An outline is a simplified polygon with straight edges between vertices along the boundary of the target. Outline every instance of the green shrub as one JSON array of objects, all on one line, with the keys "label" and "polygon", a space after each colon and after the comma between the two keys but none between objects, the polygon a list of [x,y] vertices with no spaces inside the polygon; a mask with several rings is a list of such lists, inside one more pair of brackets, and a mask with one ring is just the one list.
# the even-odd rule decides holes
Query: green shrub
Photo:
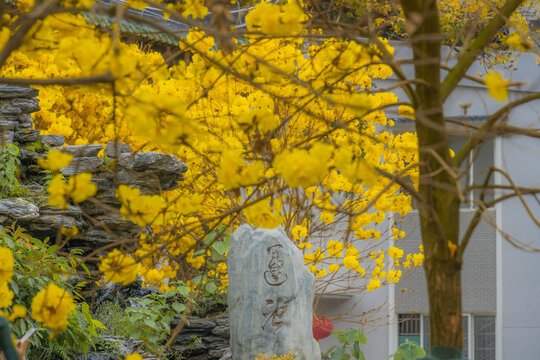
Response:
[{"label": "green shrub", "polygon": [[49,283],[53,283],[69,291],[77,302],[77,308],[69,316],[67,330],[53,337],[50,330],[41,329],[31,339],[27,360],[70,359],[69,353],[89,352],[87,351],[94,346],[93,340],[97,335],[97,330],[104,327],[102,323],[92,317],[88,304],[83,299],[79,292],[85,285],[84,281],[72,285],[73,280],[77,279],[76,270],[79,266],[88,272],[86,266],[77,259],[75,252],[67,256],[59,256],[55,254],[57,246],[48,246],[47,239],[43,242],[26,234],[19,228],[14,230],[0,226],[0,247],[8,247],[13,252],[15,273],[10,285],[14,295],[13,303],[24,306],[27,310],[27,316],[14,322],[12,326],[14,332],[17,337],[24,335],[30,328],[40,326],[30,316],[31,311],[30,306],[33,297]]}]

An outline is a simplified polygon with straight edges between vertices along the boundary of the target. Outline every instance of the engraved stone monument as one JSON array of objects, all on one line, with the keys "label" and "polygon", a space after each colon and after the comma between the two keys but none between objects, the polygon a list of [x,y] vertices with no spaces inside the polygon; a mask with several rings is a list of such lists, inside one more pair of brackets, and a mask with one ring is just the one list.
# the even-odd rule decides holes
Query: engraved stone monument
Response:
[{"label": "engraved stone monument", "polygon": [[256,229],[248,225],[243,225],[232,235],[228,255],[229,290],[228,297],[230,320],[230,339],[233,360],[253,360],[259,353],[282,355],[292,352],[297,360],[321,360],[319,344],[314,340],[312,333],[312,309],[314,277],[304,266],[302,253],[287,237],[286,233],[280,228],[271,230],[265,229]]}]

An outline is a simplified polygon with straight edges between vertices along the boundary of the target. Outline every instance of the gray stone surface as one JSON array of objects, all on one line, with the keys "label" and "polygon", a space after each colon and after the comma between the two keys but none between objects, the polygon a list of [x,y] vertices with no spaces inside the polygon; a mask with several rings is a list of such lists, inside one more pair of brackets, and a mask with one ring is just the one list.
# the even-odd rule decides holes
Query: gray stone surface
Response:
[{"label": "gray stone surface", "polygon": [[145,171],[150,170],[157,170],[169,172],[183,172],[187,171],[187,165],[179,160],[176,156],[161,153],[149,152],[139,152],[141,153],[129,154],[122,154],[119,159],[119,162],[121,166],[132,169]]},{"label": "gray stone surface", "polygon": [[32,99],[25,99],[17,98],[12,100],[11,101],[11,105],[16,108],[20,109],[21,113],[31,113],[39,111],[40,109],[38,100],[34,98]]},{"label": "gray stone surface", "polygon": [[39,140],[44,144],[50,146],[59,146],[63,145],[65,141],[65,137],[61,135],[40,135]]},{"label": "gray stone surface", "polygon": [[287,354],[292,351],[296,360],[321,360],[320,349],[312,334],[312,310],[314,277],[304,266],[303,256],[299,249],[295,247],[281,228],[271,230],[265,229],[255,229],[248,225],[242,225],[232,236],[228,254],[229,290],[228,297],[230,320],[230,343],[234,360],[252,360],[260,353],[268,355],[275,354],[280,355]]},{"label": "gray stone surface", "polygon": [[40,215],[38,207],[28,201],[21,198],[15,198],[11,199],[0,199],[0,215],[4,215],[13,219],[18,220],[27,220],[36,219]]},{"label": "gray stone surface", "polygon": [[25,129],[22,129],[18,130],[15,134],[14,140],[20,143],[32,142],[38,140],[40,131],[34,129],[29,128]]},{"label": "gray stone surface", "polygon": [[108,142],[106,145],[105,149],[105,153],[107,157],[113,158],[117,158],[122,154],[127,153],[131,153],[132,151],[131,147],[128,145],[123,143],[117,142]]},{"label": "gray stone surface", "polygon": [[27,87],[17,86],[4,84],[0,84],[0,99],[28,98],[33,98],[38,96],[39,90],[33,88]]},{"label": "gray stone surface", "polygon": [[64,175],[69,176],[85,172],[93,173],[99,171],[104,162],[104,159],[99,157],[77,157],[73,160],[72,160],[69,166],[59,171]]},{"label": "gray stone surface", "polygon": [[99,144],[89,144],[87,145],[67,145],[60,148],[59,150],[72,155],[76,157],[93,157],[97,155],[103,148],[103,146]]}]

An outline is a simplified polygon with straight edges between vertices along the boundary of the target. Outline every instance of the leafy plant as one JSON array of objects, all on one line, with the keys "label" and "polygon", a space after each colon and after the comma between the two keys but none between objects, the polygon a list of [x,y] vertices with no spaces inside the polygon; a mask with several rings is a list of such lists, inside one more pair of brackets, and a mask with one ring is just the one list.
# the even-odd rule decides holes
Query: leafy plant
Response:
[{"label": "leafy plant", "polygon": [[351,359],[360,360],[365,360],[365,357],[363,353],[360,349],[360,344],[366,344],[367,340],[366,336],[358,329],[351,328],[347,331],[339,330],[334,331],[331,335],[335,335],[341,345],[334,346],[327,351],[327,353],[330,353],[330,360],[347,360]]},{"label": "leafy plant", "polygon": [[189,289],[184,285],[179,285],[176,290],[170,290],[164,293],[156,293],[145,296],[141,298],[131,298],[127,300],[133,305],[126,308],[125,310],[133,330],[129,335],[135,339],[143,340],[151,352],[155,352],[161,343],[170,333],[171,324],[176,316],[180,316],[186,322],[185,314],[187,307],[184,301],[192,301],[189,297]]},{"label": "leafy plant", "polygon": [[426,355],[425,350],[421,347],[414,341],[408,341],[400,345],[395,353],[396,354],[391,355],[388,359],[397,360],[414,360]]},{"label": "leafy plant", "polygon": [[3,164],[0,168],[0,198],[16,197],[25,195],[24,188],[21,187],[17,176],[18,169],[20,162],[17,157],[19,154],[19,148],[13,144],[7,143],[9,144],[0,144],[0,164]]},{"label": "leafy plant", "polygon": [[[52,338],[50,330],[41,330],[31,338],[30,347],[34,349],[29,351],[27,358],[33,360],[58,359],[56,358],[68,359],[72,357],[67,354],[74,353],[87,352],[94,344],[92,339],[97,335],[97,330],[105,327],[102,323],[92,317],[87,303],[83,301],[79,291],[85,284],[84,280],[72,286],[72,281],[76,279],[76,268],[80,266],[88,272],[87,267],[76,258],[76,252],[64,257],[58,256],[55,253],[57,246],[48,246],[47,240],[43,242],[26,234],[20,228],[14,229],[0,227],[0,246],[9,248],[13,252],[15,274],[10,285],[14,295],[14,304],[22,305],[27,309],[27,313],[31,312],[30,305],[33,297],[48,284],[53,283],[68,290],[78,302],[76,310],[71,313],[68,319],[68,329]],[[31,328],[40,326],[29,315],[13,323],[13,331],[18,338],[23,335]]]}]

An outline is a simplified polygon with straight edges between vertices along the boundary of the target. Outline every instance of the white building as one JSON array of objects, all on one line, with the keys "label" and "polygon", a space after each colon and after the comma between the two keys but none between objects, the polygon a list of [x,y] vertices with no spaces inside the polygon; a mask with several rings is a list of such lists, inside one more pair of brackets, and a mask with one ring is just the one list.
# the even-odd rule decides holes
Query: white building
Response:
[{"label": "white building", "polygon": [[[499,203],[488,212],[476,229],[465,253],[462,276],[464,340],[464,355],[472,360],[540,359],[540,226],[533,221],[517,197]],[[334,314],[349,312],[359,313],[381,306],[381,320],[378,325],[364,328],[369,341],[362,348],[368,360],[385,359],[396,350],[398,344],[408,339],[416,341],[423,346],[429,344],[429,309],[424,272],[421,268],[398,284],[378,289],[373,294],[361,295],[352,291],[339,296],[322,297],[318,308],[321,313]],[[469,180],[462,180],[472,182],[482,176],[490,165],[503,169],[518,186],[540,188],[540,139],[521,136],[505,136],[486,143],[472,163]],[[470,104],[467,109],[467,120],[479,124],[503,105],[489,97],[485,86],[464,79],[444,104],[446,116],[463,120],[463,105]],[[520,57],[513,70],[504,71],[504,78],[527,84],[511,91],[509,101],[540,91],[540,67],[533,55],[525,54]],[[509,115],[508,124],[533,129],[540,129],[540,99],[514,109]],[[417,214],[413,212],[404,218],[403,229],[408,233],[405,238],[397,241],[397,246],[416,253],[421,240]],[[464,232],[475,210],[474,206],[461,208],[460,233]],[[540,221],[540,201],[531,196],[524,196],[531,213]],[[394,43],[397,59],[412,58],[411,50],[402,44]],[[467,136],[466,130],[455,127],[452,142],[458,146]],[[397,119],[396,131],[414,130],[414,122]],[[482,77],[486,70],[476,62],[468,73]],[[323,350],[336,343],[333,337],[321,340]],[[376,82],[381,89],[395,83],[395,78]],[[346,329],[356,324],[337,322],[335,329]],[[497,172],[495,184],[508,183],[501,174]],[[414,78],[412,67],[405,67],[408,78]],[[397,93],[401,100],[405,95]]]}]

